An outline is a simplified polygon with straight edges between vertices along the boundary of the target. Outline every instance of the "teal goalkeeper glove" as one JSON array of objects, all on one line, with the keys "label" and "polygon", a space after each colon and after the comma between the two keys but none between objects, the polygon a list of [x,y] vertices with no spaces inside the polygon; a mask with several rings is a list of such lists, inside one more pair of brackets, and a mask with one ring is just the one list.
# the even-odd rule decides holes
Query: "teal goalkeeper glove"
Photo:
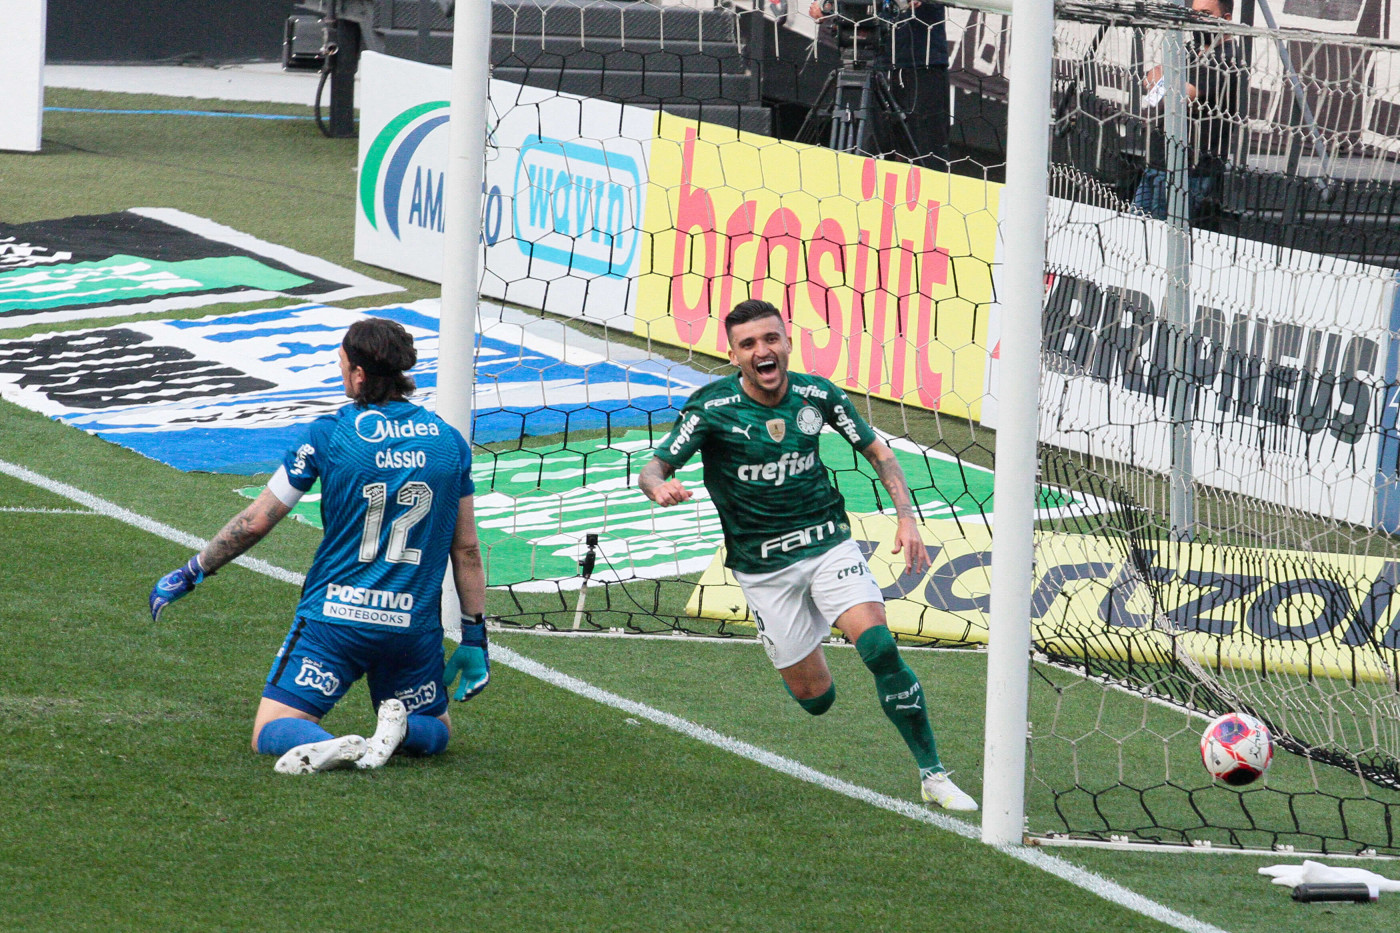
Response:
[{"label": "teal goalkeeper glove", "polygon": [[460,673],[461,679],[452,697],[459,701],[466,701],[476,696],[488,685],[490,677],[490,664],[484,616],[477,615],[470,618],[464,617],[461,624],[462,634],[461,644],[456,648],[447,663],[444,678],[445,683],[449,690]]}]

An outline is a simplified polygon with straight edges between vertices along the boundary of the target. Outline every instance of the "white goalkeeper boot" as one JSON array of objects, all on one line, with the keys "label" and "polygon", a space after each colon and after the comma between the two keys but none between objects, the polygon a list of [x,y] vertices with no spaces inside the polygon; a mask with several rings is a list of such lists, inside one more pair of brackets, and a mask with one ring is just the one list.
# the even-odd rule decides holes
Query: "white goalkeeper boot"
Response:
[{"label": "white goalkeeper boot", "polygon": [[380,767],[386,763],[403,740],[406,734],[408,713],[403,703],[399,699],[392,698],[381,702],[378,712],[378,723],[375,733],[367,740],[367,750],[362,757],[355,761],[355,767],[362,769],[371,769]]},{"label": "white goalkeeper boot", "polygon": [[923,779],[921,784],[922,798],[925,803],[935,804],[944,809],[952,811],[977,811],[978,805],[972,798],[953,783],[946,772],[933,772]]},{"label": "white goalkeeper boot", "polygon": [[284,753],[274,766],[275,772],[287,774],[310,774],[345,766],[359,760],[367,751],[367,743],[363,737],[356,735],[346,735],[297,746]]}]

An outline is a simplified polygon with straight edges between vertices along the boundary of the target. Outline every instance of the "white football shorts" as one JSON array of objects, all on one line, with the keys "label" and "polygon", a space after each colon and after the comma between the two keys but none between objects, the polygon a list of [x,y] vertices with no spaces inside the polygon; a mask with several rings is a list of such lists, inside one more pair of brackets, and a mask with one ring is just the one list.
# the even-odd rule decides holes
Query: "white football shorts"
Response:
[{"label": "white football shorts", "polygon": [[759,637],[774,667],[780,670],[799,662],[817,648],[831,631],[833,623],[847,609],[865,602],[883,603],[883,595],[857,545],[850,539],[819,555],[802,560],[775,572],[756,574],[732,572],[742,589],[759,631]]}]

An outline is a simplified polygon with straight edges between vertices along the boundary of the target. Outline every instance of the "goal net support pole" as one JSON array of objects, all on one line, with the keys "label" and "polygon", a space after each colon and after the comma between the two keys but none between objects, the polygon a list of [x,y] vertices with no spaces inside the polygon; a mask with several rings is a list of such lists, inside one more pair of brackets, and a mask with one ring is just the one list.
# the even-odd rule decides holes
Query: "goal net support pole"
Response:
[{"label": "goal net support pole", "polygon": [[[489,60],[492,29],[492,3],[484,0],[457,4],[454,17],[448,156],[450,166],[445,179],[444,229],[437,396],[437,413],[471,442],[475,369],[475,349],[482,260],[481,233],[489,90]],[[444,577],[442,611],[450,634],[460,609],[451,566]]]},{"label": "goal net support pole", "polygon": [[454,15],[452,89],[449,129],[449,170],[446,177],[444,245],[437,412],[470,441],[474,382],[474,354],[477,310],[480,290],[482,197],[489,90],[489,64],[492,6],[488,1],[457,4]]},{"label": "goal net support pole", "polygon": [[995,845],[1021,844],[1024,832],[1030,626],[1037,469],[1037,436],[1045,256],[1048,148],[1054,23],[1053,4],[1037,0],[1016,0],[1013,6],[1014,34],[1008,61],[1008,145],[1004,206],[1014,221],[1004,226],[1004,293],[1001,297],[1003,321],[998,397],[999,422],[994,490],[996,512],[993,528],[984,764],[983,842]]}]

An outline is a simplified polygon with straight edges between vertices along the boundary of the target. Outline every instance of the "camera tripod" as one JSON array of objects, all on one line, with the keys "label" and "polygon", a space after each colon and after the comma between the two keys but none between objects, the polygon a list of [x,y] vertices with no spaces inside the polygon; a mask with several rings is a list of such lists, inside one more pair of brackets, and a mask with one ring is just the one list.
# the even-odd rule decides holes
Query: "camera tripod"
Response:
[{"label": "camera tripod", "polygon": [[[867,63],[848,61],[829,75],[796,136],[797,143],[824,144],[834,150],[876,156],[897,153],[912,161],[918,159],[921,153],[905,118],[905,114],[895,98],[884,69],[872,67]],[[830,128],[822,140],[824,124]]]}]

